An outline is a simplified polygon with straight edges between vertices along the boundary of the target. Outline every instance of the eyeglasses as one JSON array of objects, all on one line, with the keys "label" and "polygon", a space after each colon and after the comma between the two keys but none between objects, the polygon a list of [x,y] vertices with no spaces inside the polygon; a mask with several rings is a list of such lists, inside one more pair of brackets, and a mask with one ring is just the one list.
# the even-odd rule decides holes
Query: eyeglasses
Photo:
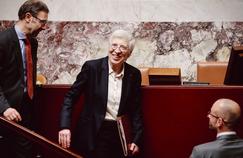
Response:
[{"label": "eyeglasses", "polygon": [[114,42],[111,46],[112,49],[115,50],[119,48],[120,51],[122,52],[126,52],[128,49],[128,47],[123,45],[119,45],[115,43]]},{"label": "eyeglasses", "polygon": [[47,22],[47,20],[42,20],[37,17],[32,15],[32,16],[38,20],[41,24],[41,25],[45,25]]},{"label": "eyeglasses", "polygon": [[211,113],[211,111],[208,111],[208,115],[209,115],[217,119],[220,119],[221,118],[224,123],[230,123],[226,121],[221,117],[217,116]]}]

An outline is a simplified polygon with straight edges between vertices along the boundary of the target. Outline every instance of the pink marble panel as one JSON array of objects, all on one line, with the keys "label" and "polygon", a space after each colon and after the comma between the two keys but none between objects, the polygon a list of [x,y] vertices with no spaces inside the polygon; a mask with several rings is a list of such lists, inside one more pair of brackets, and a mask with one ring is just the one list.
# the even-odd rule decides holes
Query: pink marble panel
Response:
[{"label": "pink marble panel", "polygon": [[[49,84],[68,84],[73,83],[84,62],[87,60],[102,57],[107,55],[108,42],[110,34],[116,29],[121,28],[132,32],[137,41],[134,51],[128,62],[133,65],[139,67],[179,67],[182,71],[182,79],[185,81],[194,81],[196,77],[196,63],[199,61],[227,61],[228,59],[231,46],[243,44],[243,22],[184,22],[180,23],[168,22],[48,22],[49,28],[38,35],[39,46],[38,51],[38,72],[46,76]],[[15,23],[12,21],[0,21],[0,31],[12,26]]]}]

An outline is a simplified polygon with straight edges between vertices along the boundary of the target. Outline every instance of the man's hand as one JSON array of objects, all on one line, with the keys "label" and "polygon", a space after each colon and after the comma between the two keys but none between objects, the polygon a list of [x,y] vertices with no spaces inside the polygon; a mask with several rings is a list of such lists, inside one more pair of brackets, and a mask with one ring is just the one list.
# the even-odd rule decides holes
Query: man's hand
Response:
[{"label": "man's hand", "polygon": [[65,149],[70,147],[71,139],[71,133],[69,129],[64,129],[60,131],[59,130],[58,140],[60,145],[64,148],[65,148]]},{"label": "man's hand", "polygon": [[137,155],[139,152],[139,148],[135,143],[131,143],[129,149],[130,149],[130,153],[133,155]]},{"label": "man's hand", "polygon": [[19,113],[16,109],[12,108],[9,108],[5,110],[3,114],[3,115],[7,120],[12,121],[18,122],[22,120],[22,119]]}]

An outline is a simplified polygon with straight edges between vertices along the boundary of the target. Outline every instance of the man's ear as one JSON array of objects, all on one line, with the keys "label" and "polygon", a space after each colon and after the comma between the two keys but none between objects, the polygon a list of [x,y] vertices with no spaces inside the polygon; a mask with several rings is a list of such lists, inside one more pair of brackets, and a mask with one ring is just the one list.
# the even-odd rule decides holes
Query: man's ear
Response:
[{"label": "man's ear", "polygon": [[30,23],[32,20],[32,15],[28,12],[26,13],[25,14],[25,18],[24,18],[27,23]]},{"label": "man's ear", "polygon": [[222,118],[218,118],[217,121],[217,126],[220,127],[224,126],[224,122]]}]

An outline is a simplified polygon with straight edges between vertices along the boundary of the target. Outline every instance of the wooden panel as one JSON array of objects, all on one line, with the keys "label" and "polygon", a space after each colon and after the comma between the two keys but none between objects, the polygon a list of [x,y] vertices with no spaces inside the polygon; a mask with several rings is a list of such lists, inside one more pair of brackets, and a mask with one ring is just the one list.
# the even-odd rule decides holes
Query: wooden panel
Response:
[{"label": "wooden panel", "polygon": [[[242,105],[241,106],[243,109],[243,87],[223,86],[204,86],[200,87],[198,86],[194,87],[190,86],[147,86],[142,88],[143,96],[142,104],[143,102],[144,123],[145,129],[143,154],[145,158],[182,158],[189,157],[193,146],[205,142],[215,139],[216,132],[208,129],[208,120],[206,115],[214,101],[223,97],[233,99]],[[37,128],[40,133],[52,140],[57,142],[57,134],[58,130],[60,109],[64,94],[68,91],[69,87],[68,85],[64,86],[48,86],[48,85],[38,89],[38,97],[36,101],[36,114]],[[73,118],[73,130],[75,129],[75,125],[78,117],[78,113],[82,110],[82,96],[75,107]],[[241,137],[243,137],[243,126],[241,126],[238,132]]]},{"label": "wooden panel", "polygon": [[[147,87],[143,89],[143,104],[145,127],[145,144],[146,148],[144,154],[146,158],[152,157],[163,158],[167,157],[174,158],[185,158],[189,156],[194,145],[209,141],[214,140],[216,133],[208,129],[208,120],[206,116],[213,102],[219,98],[225,97],[234,99],[242,105],[243,105],[243,100],[242,96],[243,88],[215,87]],[[243,127],[241,127],[239,134],[243,137]]]}]

